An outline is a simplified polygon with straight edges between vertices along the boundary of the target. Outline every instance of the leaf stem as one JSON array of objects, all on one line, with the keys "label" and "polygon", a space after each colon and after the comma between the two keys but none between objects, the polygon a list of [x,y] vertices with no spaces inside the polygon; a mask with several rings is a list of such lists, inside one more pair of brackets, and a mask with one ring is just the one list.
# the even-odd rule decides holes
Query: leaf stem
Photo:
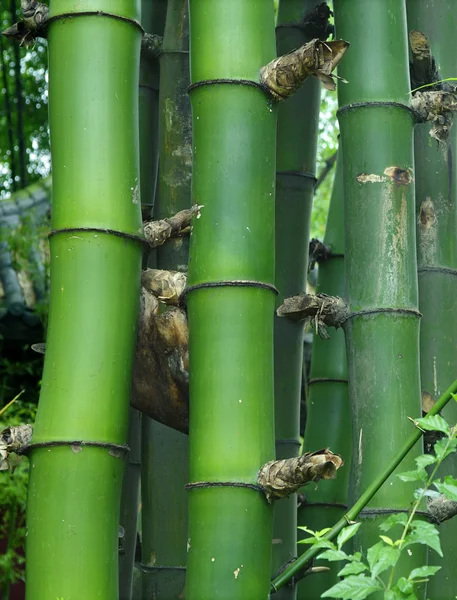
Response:
[{"label": "leaf stem", "polygon": [[[448,438],[445,448],[442,454],[442,458],[437,461],[435,467],[421,491],[418,498],[414,504],[403,530],[399,543],[399,549],[402,550],[402,547],[412,521],[424,497],[425,493],[430,487],[439,468],[446,455],[446,452],[452,440],[456,436],[457,428],[452,428],[451,434]],[[396,565],[393,565],[391,571],[387,588],[390,591],[393,581]]]}]

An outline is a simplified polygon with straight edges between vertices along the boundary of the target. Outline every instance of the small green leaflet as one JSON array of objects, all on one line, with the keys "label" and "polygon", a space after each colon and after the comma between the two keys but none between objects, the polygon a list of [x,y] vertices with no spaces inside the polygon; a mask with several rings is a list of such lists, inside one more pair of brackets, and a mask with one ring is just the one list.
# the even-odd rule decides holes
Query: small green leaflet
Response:
[{"label": "small green leaflet", "polygon": [[343,529],[338,536],[337,541],[338,550],[341,550],[342,546],[350,539],[355,535],[361,524],[360,522],[349,526]]},{"label": "small green leaflet", "polygon": [[435,463],[437,460],[436,456],[432,454],[425,454],[418,456],[415,460],[418,467],[419,468],[424,468],[430,465]]},{"label": "small green leaflet", "polygon": [[426,417],[417,419],[415,422],[421,429],[428,431],[439,431],[449,436],[450,434],[450,427],[443,417],[439,415],[427,415]]},{"label": "small green leaflet", "polygon": [[424,468],[420,468],[413,471],[404,472],[397,475],[401,480],[405,482],[422,481],[427,481],[428,477],[427,473]]},{"label": "small green leaflet", "polygon": [[417,520],[413,520],[411,523],[411,527],[412,531],[406,536],[403,546],[404,547],[417,543],[427,545],[433,549],[441,556],[443,556],[440,544],[438,531],[434,525],[425,521]]},{"label": "small green leaflet", "polygon": [[418,600],[416,595],[414,594],[410,594],[406,595],[400,591],[398,587],[396,585],[394,588],[390,590],[385,592],[384,596],[384,600]]},{"label": "small green leaflet", "polygon": [[434,482],[433,484],[441,494],[445,495],[449,500],[457,501],[457,480],[450,476],[446,476],[444,479],[444,483],[438,482]]},{"label": "small green leaflet", "polygon": [[398,589],[404,594],[409,594],[413,593],[413,583],[402,576],[398,581],[397,584]]},{"label": "small green leaflet", "polygon": [[296,543],[303,544],[311,544],[316,548],[323,548],[334,549],[336,548],[334,544],[328,540],[322,539],[317,541],[316,538],[312,538],[310,537],[302,540],[300,540]]},{"label": "small green leaflet", "polygon": [[386,532],[396,525],[400,525],[405,526],[408,518],[407,514],[403,513],[397,513],[392,515],[387,518],[379,525],[379,529],[384,532]]},{"label": "small green leaflet", "polygon": [[408,578],[410,580],[428,577],[433,575],[442,568],[439,566],[424,566],[412,570]]},{"label": "small green leaflet", "polygon": [[327,550],[315,558],[320,559],[325,559],[331,562],[343,560],[351,560],[351,557],[341,550]]},{"label": "small green leaflet", "polygon": [[400,550],[392,546],[387,546],[382,543],[384,542],[379,542],[368,549],[367,558],[373,579],[396,563],[400,554]]},{"label": "small green leaflet", "polygon": [[457,438],[452,438],[450,439],[442,439],[437,441],[434,446],[434,451],[436,456],[438,460],[442,460],[455,451],[457,447]]},{"label": "small green leaflet", "polygon": [[336,598],[344,600],[363,600],[376,591],[381,591],[383,588],[379,582],[370,578],[365,575],[351,575],[338,583],[324,593],[321,597],[324,598]]},{"label": "small green leaflet", "polygon": [[339,571],[338,576],[340,577],[348,575],[355,575],[360,573],[368,569],[368,566],[363,563],[359,562],[349,562]]}]

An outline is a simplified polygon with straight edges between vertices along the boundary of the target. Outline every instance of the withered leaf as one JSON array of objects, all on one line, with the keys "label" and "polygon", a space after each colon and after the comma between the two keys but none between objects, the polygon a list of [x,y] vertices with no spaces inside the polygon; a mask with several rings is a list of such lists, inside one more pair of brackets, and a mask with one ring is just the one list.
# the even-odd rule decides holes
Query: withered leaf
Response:
[{"label": "withered leaf", "polygon": [[271,461],[265,464],[260,470],[258,474],[258,483],[264,489],[266,496],[269,501],[274,498],[281,498],[286,497],[295,492],[301,487],[310,482],[317,482],[321,479],[334,479],[336,476],[336,471],[345,464],[341,456],[332,452],[328,448],[304,454],[298,457],[280,460]]},{"label": "withered leaf", "polygon": [[17,452],[21,450],[31,442],[33,431],[33,426],[29,424],[17,426],[8,426],[0,432],[0,471],[9,469],[9,454],[13,452]]},{"label": "withered leaf", "polygon": [[321,80],[325,88],[331,90],[335,89],[334,77],[338,77],[331,73],[341,60],[349,45],[346,41],[340,40],[325,42],[318,39],[314,39],[301,47],[285,55],[275,59],[261,69],[260,74],[260,82],[268,89],[275,99],[283,100],[292,95],[304,82],[309,76],[316,76]]},{"label": "withered leaf", "polygon": [[174,305],[178,305],[180,297],[186,286],[187,278],[184,273],[176,271],[170,271],[154,269],[146,269],[142,274],[142,286],[155,296],[159,300],[167,304]]}]

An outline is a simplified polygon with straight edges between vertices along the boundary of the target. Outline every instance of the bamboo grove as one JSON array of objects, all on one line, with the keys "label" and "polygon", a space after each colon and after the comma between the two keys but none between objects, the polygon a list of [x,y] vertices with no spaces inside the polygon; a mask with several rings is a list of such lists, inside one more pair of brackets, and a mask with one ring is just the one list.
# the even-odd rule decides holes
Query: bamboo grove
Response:
[{"label": "bamboo grove", "polygon": [[[417,485],[397,478],[398,470],[411,471],[430,442],[413,420],[440,414],[456,425],[457,265],[456,109],[457,5],[453,0],[366,0],[278,0],[276,14],[273,0],[54,0],[20,0],[21,20],[2,33],[12,44],[29,47],[37,36],[47,39],[49,62],[49,122],[52,160],[51,289],[42,386],[36,422],[0,433],[0,468],[8,468],[8,453],[25,454],[29,461],[26,560],[26,600],[114,599],[215,600],[314,600],[321,597],[448,600],[457,595],[453,566],[457,559],[455,501],[445,500],[446,518],[439,518],[427,501],[418,508],[422,521],[441,522],[441,559],[423,543],[401,555],[395,574],[402,577],[429,564],[442,567],[431,580],[421,579],[414,592],[392,595],[387,571],[366,595],[326,595],[340,581],[340,563],[317,561],[320,552],[348,527],[360,522],[347,546],[363,554],[379,541],[379,525],[387,516],[408,515]],[[314,191],[322,87],[338,97],[339,148],[324,240],[308,240]],[[304,330],[314,330],[309,379],[304,368]],[[451,456],[439,467],[441,477],[457,476],[457,460]],[[318,268],[317,294],[310,293],[307,274]],[[313,531],[323,531],[323,543],[309,545]],[[300,406],[306,398],[306,427],[301,431]]]}]

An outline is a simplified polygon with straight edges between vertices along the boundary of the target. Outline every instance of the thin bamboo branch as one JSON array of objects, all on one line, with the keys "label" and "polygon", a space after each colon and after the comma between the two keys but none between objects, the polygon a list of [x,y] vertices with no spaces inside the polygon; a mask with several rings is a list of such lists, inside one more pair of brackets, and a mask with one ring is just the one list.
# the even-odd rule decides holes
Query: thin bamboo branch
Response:
[{"label": "thin bamboo branch", "polygon": [[[421,437],[422,433],[421,429],[415,428],[415,430],[393,458],[383,472],[379,474],[358,500],[351,508],[331,529],[323,538],[330,541],[336,538],[340,531],[353,522],[361,511],[373,497],[402,461],[409,452],[416,444]],[[277,592],[281,588],[312,559],[319,554],[323,549],[312,546],[303,554],[281,574],[271,582],[271,593]],[[436,415],[444,408],[457,392],[457,381],[456,379],[441,397],[430,411],[428,415]]]}]

